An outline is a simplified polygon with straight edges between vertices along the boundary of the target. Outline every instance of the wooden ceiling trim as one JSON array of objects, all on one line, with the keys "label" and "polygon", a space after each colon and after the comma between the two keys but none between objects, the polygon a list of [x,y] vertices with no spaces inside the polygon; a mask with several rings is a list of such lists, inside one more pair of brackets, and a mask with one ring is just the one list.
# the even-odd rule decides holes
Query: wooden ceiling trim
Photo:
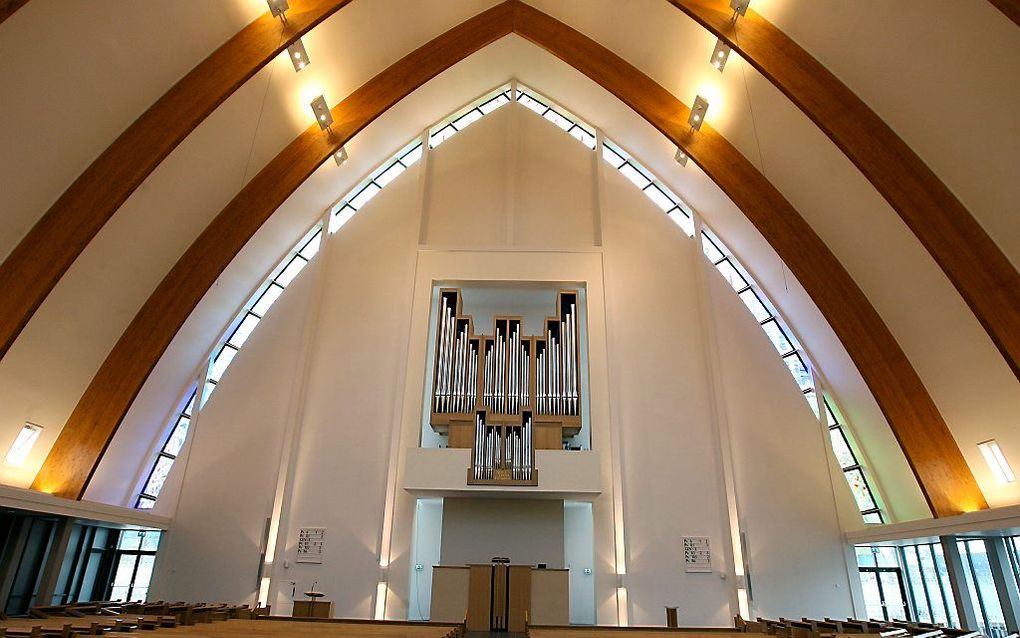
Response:
[{"label": "wooden ceiling trim", "polygon": [[843,266],[797,211],[763,175],[720,134],[706,123],[695,133],[688,124],[689,108],[665,89],[607,49],[573,29],[524,4],[517,11],[515,32],[560,58],[614,94],[685,151],[732,200],[770,243],[807,291],[853,359],[896,436],[933,512],[940,516],[987,507],[986,503],[950,431],[913,367],[878,314]]},{"label": "wooden ceiling trim", "polygon": [[[1015,374],[1020,379],[1020,273],[952,192],[894,131],[852,91],[792,39],[753,10],[735,21],[727,0],[667,0],[733,48],[790,99],[843,151],[895,210],[955,286]],[[1016,8],[1016,3],[998,0]]]},{"label": "wooden ceiling trim", "polygon": [[0,24],[5,21],[19,9],[29,2],[29,0],[0,0]]},{"label": "wooden ceiling trim", "polygon": [[1020,0],[990,0],[991,4],[995,6],[1001,12],[1018,26],[1020,26]]},{"label": "wooden ceiling trim", "polygon": [[195,67],[134,122],[80,175],[24,237],[0,266],[0,290],[4,290],[5,302],[0,308],[0,359],[4,356],[33,315],[62,276],[104,225],[151,172],[221,103],[288,46],[319,23],[348,4],[352,0],[292,0],[286,25],[267,12],[249,24]]},{"label": "wooden ceiling trim", "polygon": [[622,100],[676,144],[682,146],[758,228],[806,288],[847,349],[886,416],[934,512],[938,517],[988,507],[943,419],[905,355],[872,306],[840,263],[787,200],[731,145],[707,124],[696,134],[686,125],[689,108],[659,85],[607,49],[560,22],[516,0],[510,0],[454,28],[399,61],[333,108],[335,132],[329,138],[314,125],[292,142],[247,185],[196,240],[146,302],[105,361],[69,419],[32,487],[72,498],[80,498],[105,449],[144,382],[174,336],[225,267],[284,200],[324,161],[373,119],[436,74],[512,30],[573,66]]},{"label": "wooden ceiling trim", "polygon": [[439,73],[478,50],[512,31],[512,5],[501,4],[460,24],[391,65],[331,109],[334,120],[328,135],[314,123],[271,160],[204,230],[155,289],[111,351],[76,406],[35,479],[32,488],[69,498],[80,499],[101,457],[138,392],[180,327],[229,263],[277,208],[330,156],[378,116]]}]

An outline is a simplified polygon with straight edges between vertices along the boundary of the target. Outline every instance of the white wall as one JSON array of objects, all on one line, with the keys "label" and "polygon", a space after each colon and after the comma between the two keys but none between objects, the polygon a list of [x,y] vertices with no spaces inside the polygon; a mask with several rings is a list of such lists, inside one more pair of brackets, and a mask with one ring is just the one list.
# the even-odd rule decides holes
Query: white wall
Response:
[{"label": "white wall", "polygon": [[[24,466],[0,465],[0,481],[27,486],[105,354],[170,265],[237,189],[308,122],[308,94],[324,93],[332,102],[430,38],[494,2],[413,2],[415,19],[393,22],[385,17],[409,10],[407,0],[381,0],[348,6],[303,38],[314,63],[296,75],[283,55],[228,99],[145,182],[71,268],[0,364],[0,440],[11,442],[25,419],[47,426]],[[825,136],[763,78],[735,57],[722,75],[706,62],[715,39],[662,0],[533,3],[609,46],[685,101],[702,90],[713,95],[709,119],[782,190],[847,266],[902,344],[944,415],[992,505],[1017,502],[1020,486],[997,486],[973,444],[994,435],[1012,459],[1020,453],[1013,416],[1020,409],[1016,381],[951,286],[892,211]],[[887,485],[892,517],[902,520],[929,515],[881,414],[832,331],[759,234],[698,168],[674,166],[672,145],[632,111],[559,61],[510,36],[469,58],[415,93],[353,141],[348,169],[325,166],[276,214],[210,292],[133,406],[128,419],[140,429],[115,440],[109,452],[131,459],[146,449],[196,362],[249,287],[332,198],[356,180],[379,155],[464,100],[514,75],[564,102],[624,144],[694,205],[754,269],[757,277],[801,331],[802,340],[822,366]],[[877,15],[867,4],[767,0],[754,5],[836,72],[905,138],[961,198],[1015,262],[1019,241],[1012,213],[1018,185],[1007,177],[1016,134],[1015,84],[1003,80],[1020,55],[1012,24],[983,0],[887,3]],[[184,0],[125,8],[110,0],[86,8],[68,0],[54,0],[25,6],[0,26],[1,84],[17,88],[0,110],[16,126],[3,129],[2,186],[10,212],[0,225],[0,253],[5,253],[85,166],[138,114],[188,69],[264,8],[236,0],[199,10]],[[89,497],[112,503],[131,502],[117,468],[99,472]],[[973,96],[969,136],[928,135],[939,123],[955,118],[957,95]],[[500,236],[539,241],[525,215],[506,224]],[[553,191],[534,199],[591,200],[589,190]],[[118,36],[110,39],[103,15],[117,14]],[[579,243],[588,238],[586,227],[572,226]],[[560,222],[558,217],[542,217],[536,227]]]},{"label": "white wall", "polygon": [[[444,498],[422,498],[417,501],[415,517],[409,590],[410,600],[408,607],[408,620],[428,620],[430,616],[433,567],[441,564],[441,550],[443,523],[443,512]],[[416,565],[421,565],[422,569],[418,570]]]},{"label": "white wall", "polygon": [[553,568],[562,568],[564,564],[564,523],[563,500],[461,498],[444,498],[441,559],[443,565],[487,564],[496,556],[509,558],[512,564],[534,565],[544,563]]},{"label": "white wall", "polygon": [[[418,443],[433,283],[450,280],[580,282],[588,293],[592,445],[601,455],[603,487],[592,507],[594,609],[598,623],[616,624],[616,535],[624,536],[630,623],[662,625],[664,604],[679,604],[685,624],[722,625],[730,623],[733,582],[715,424],[709,399],[704,340],[698,321],[697,252],[689,239],[622,176],[606,170],[602,199],[579,198],[572,208],[560,194],[593,191],[594,170],[560,173],[555,168],[573,160],[591,170],[590,153],[557,128],[529,113],[506,109],[448,140],[432,154],[428,188],[422,190],[420,166],[397,179],[329,241],[315,264],[324,274],[317,316],[307,317],[312,276],[304,275],[269,314],[289,331],[286,338],[261,327],[224,378],[202,416],[162,566],[174,564],[178,571],[157,573],[156,592],[171,599],[203,594],[239,599],[253,591],[259,533],[271,505],[280,432],[294,413],[301,418],[292,489],[280,529],[282,551],[273,567],[273,607],[287,612],[292,580],[300,591],[313,581],[335,601],[337,616],[368,617],[373,614],[380,559],[389,566],[385,616],[398,619],[413,614],[409,577],[420,553],[412,548],[417,499],[401,489],[402,457]],[[792,577],[808,569],[817,574],[819,587],[846,579],[835,504],[845,508],[849,497],[837,474],[836,493],[827,479],[826,455],[798,389],[747,311],[733,298],[711,306],[724,346],[722,360],[735,388],[724,397],[734,425],[740,499],[748,531],[757,590],[772,590],[760,603],[773,614],[799,613],[806,601],[828,613],[850,608],[847,590],[821,589],[807,597]],[[484,210],[493,201],[501,204],[478,218],[505,229],[508,218],[561,215],[584,228],[601,212],[605,247],[579,247],[570,238],[562,248],[487,244],[516,238],[479,229],[477,242],[483,249],[468,250],[477,223],[467,223],[463,211]],[[531,163],[527,178],[498,179],[490,173],[505,171],[508,163],[482,161],[481,150],[498,148],[511,126],[520,132],[516,164]],[[712,540],[714,574],[684,574],[680,548],[684,535],[708,535]],[[309,525],[328,527],[323,565],[293,564],[296,528]],[[417,249],[419,192],[444,193],[441,200],[427,199],[427,235],[458,247],[426,245]],[[259,448],[243,456],[218,455],[217,444],[250,434],[244,440]],[[769,455],[741,454],[766,430],[777,432]],[[306,364],[294,360],[307,322],[314,325]],[[768,423],[749,434],[739,426],[749,414]],[[805,555],[777,552],[775,546],[788,542],[810,549]],[[221,544],[235,533],[251,541],[223,550]],[[803,464],[801,481],[778,469]],[[213,577],[204,572],[208,560],[224,567]],[[551,192],[548,211],[534,192]],[[303,373],[308,375],[303,388],[290,387]],[[443,217],[449,211],[461,221],[455,226]],[[563,544],[564,523],[561,509],[558,537]],[[616,502],[622,505],[622,521],[613,514]],[[460,198],[453,198],[451,182],[460,186]],[[226,569],[227,561],[248,569]],[[225,496],[244,492],[240,502]]]},{"label": "white wall", "polygon": [[[575,501],[564,501],[564,556],[565,566],[569,571],[570,624],[594,624],[596,618],[595,610],[594,555],[594,538],[593,511],[591,503]],[[586,574],[585,569],[593,571]]]}]

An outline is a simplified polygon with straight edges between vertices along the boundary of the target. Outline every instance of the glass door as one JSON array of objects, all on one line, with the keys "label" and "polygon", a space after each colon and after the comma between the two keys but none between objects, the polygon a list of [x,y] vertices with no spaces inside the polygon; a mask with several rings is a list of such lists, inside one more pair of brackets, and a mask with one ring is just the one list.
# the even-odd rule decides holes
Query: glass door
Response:
[{"label": "glass door", "polygon": [[866,611],[870,619],[887,621],[892,620],[910,620],[909,609],[907,605],[906,591],[900,569],[891,567],[860,567],[860,575],[865,597]]}]

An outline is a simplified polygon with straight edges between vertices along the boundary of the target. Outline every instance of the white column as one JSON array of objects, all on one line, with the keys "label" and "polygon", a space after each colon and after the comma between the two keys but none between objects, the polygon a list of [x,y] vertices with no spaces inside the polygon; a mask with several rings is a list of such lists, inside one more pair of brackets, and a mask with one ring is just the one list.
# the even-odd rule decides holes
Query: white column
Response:
[{"label": "white column", "polygon": [[[399,498],[397,480],[398,470],[403,456],[400,444],[403,409],[404,391],[396,391],[393,398],[394,406],[391,415],[390,441],[388,458],[387,479],[382,524],[380,529],[378,550],[379,578],[374,599],[374,619],[386,618],[386,601],[389,590],[389,568],[391,557],[393,523]],[[417,199],[419,249],[428,235],[426,229],[431,177],[431,153],[428,145],[429,129],[422,131],[422,155],[420,163]],[[418,259],[416,255],[414,269],[408,284],[406,308],[412,308],[417,277]],[[402,388],[407,372],[407,360],[404,356],[397,367],[394,379],[394,388]],[[407,328],[400,351],[406,353],[411,337],[412,322],[409,314]]]},{"label": "white column", "polygon": [[517,90],[518,84],[516,79],[511,79],[511,102],[508,106],[511,110],[505,138],[505,156],[507,160],[504,207],[505,223],[504,243],[508,246],[514,245],[515,241],[516,208],[517,204],[517,182],[519,166],[519,106],[517,102]]},{"label": "white column", "polygon": [[263,601],[269,603],[274,592],[272,578],[275,558],[282,555],[287,543],[288,528],[286,524],[289,516],[297,456],[304,417],[308,378],[315,351],[314,347],[318,331],[319,310],[325,289],[326,273],[331,245],[329,229],[330,209],[326,209],[322,219],[322,232],[319,251],[306,268],[310,269],[314,278],[311,292],[305,310],[300,350],[295,362],[295,372],[291,385],[277,474],[275,493],[268,519],[268,529],[265,540],[265,556],[255,602]]},{"label": "white column", "polygon": [[743,554],[737,494],[735,484],[732,446],[725,392],[712,307],[710,280],[712,267],[704,256],[702,248],[702,220],[696,211],[693,219],[695,228],[693,257],[699,282],[697,289],[697,304],[704,345],[704,359],[710,403],[710,415],[716,436],[718,464],[725,494],[728,534],[731,542],[726,552],[734,578],[732,583],[731,614],[738,613],[745,619],[752,618],[746,585],[746,565]]},{"label": "white column", "polygon": [[[624,496],[622,458],[622,434],[620,430],[620,416],[617,403],[611,394],[606,398],[609,405],[609,447],[608,454],[611,464],[611,494],[613,517],[613,529],[615,549],[615,580],[617,615],[617,624],[626,627],[629,623],[629,604],[626,583],[627,564],[625,530]],[[595,188],[600,197],[596,198],[593,219],[598,220],[597,245],[603,247],[601,230],[603,217],[605,165],[600,161],[603,136],[601,130],[596,130],[596,143],[594,171]],[[611,342],[613,333],[609,315],[610,297],[606,284],[607,253],[603,251],[602,267],[603,295],[603,306],[605,329],[606,364],[609,389],[614,387],[612,380],[613,362]]]}]

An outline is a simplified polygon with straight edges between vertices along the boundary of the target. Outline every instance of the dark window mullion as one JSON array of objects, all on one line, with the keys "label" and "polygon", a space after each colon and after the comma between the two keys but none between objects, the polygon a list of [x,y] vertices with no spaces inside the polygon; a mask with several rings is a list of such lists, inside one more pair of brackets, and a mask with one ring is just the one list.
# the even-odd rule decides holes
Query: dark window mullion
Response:
[{"label": "dark window mullion", "polygon": [[[920,557],[920,551],[918,546],[914,544],[913,549],[924,594],[931,622],[935,622],[934,608],[931,601],[931,596],[925,576],[923,563]],[[932,560],[932,564],[934,565],[934,560]]]},{"label": "dark window mullion", "polygon": [[968,539],[961,541],[965,551],[967,562],[967,567],[970,572],[975,594],[979,604],[979,609],[981,616],[981,623],[990,631],[989,623],[984,600],[982,594],[970,550]]}]

